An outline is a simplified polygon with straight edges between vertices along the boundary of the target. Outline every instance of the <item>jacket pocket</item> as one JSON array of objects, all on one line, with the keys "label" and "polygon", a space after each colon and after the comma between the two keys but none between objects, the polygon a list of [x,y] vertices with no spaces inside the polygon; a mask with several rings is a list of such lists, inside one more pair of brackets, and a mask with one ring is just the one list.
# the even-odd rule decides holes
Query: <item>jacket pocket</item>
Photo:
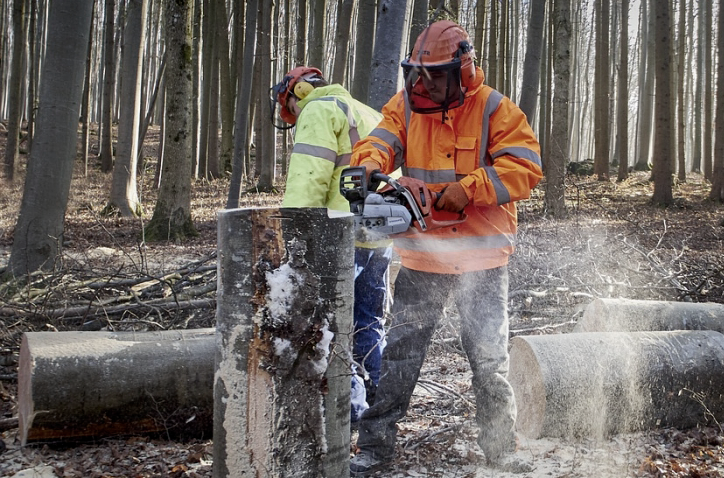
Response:
[{"label": "jacket pocket", "polygon": [[477,137],[458,137],[455,146],[455,168],[456,174],[461,174],[466,175],[478,168],[478,158],[476,152],[476,147]]}]

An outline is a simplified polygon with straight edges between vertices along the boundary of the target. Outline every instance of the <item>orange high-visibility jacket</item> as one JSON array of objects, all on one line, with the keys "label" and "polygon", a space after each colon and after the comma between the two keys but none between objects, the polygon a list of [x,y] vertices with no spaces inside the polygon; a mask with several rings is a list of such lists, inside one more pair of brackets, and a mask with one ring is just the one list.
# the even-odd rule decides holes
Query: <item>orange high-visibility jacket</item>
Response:
[{"label": "orange high-visibility jacket", "polygon": [[[443,123],[442,113],[418,114],[410,110],[404,89],[396,94],[383,108],[383,119],[374,131],[355,145],[350,165],[356,166],[367,161],[374,161],[385,174],[402,166],[402,175],[423,180],[431,190],[436,192],[457,181],[463,185],[470,201],[464,212],[469,216],[464,223],[397,238],[394,242],[404,267],[427,272],[454,274],[504,266],[514,249],[517,220],[515,201],[526,199],[542,177],[540,146],[523,112],[508,98],[484,83],[484,72],[478,67],[476,78],[466,93],[463,105],[448,111]],[[434,210],[433,218],[439,220],[457,219],[457,214]]]}]

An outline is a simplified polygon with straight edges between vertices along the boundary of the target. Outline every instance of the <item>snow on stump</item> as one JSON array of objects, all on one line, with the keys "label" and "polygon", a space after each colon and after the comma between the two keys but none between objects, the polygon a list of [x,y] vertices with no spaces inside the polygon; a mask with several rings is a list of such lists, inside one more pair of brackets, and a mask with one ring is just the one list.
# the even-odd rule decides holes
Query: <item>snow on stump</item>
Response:
[{"label": "snow on stump", "polygon": [[696,303],[680,302],[601,298],[593,301],[587,305],[581,318],[573,331],[578,332],[639,331],[690,330],[711,330],[724,333],[724,304],[712,303]]},{"label": "snow on stump", "polygon": [[149,332],[28,332],[23,335],[20,350],[18,373],[18,415],[21,444],[40,440],[73,439],[165,431],[183,436],[210,436],[213,425],[213,366],[215,353],[214,328]]},{"label": "snow on stump", "polygon": [[518,411],[517,426],[519,432],[531,438],[589,436],[599,438],[622,432],[668,426],[686,428],[705,423],[713,418],[721,422],[724,415],[724,335],[711,331],[659,331],[655,332],[605,332],[516,337],[511,342],[509,381],[514,389]]},{"label": "snow on stump", "polygon": [[218,215],[217,352],[214,386],[214,477],[256,476],[330,478],[349,476],[351,340],[352,328],[354,256],[353,223],[351,214],[340,214],[330,218],[326,209],[286,209],[268,208],[223,210]]}]

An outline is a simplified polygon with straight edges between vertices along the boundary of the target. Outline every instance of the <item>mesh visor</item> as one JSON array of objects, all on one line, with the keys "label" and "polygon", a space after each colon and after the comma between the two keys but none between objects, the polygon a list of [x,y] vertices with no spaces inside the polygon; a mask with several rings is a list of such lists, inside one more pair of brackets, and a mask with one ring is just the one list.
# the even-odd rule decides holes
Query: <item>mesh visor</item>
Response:
[{"label": "mesh visor", "polygon": [[[270,119],[274,127],[281,130],[291,129],[296,121],[296,117],[287,110],[286,105],[279,102],[281,97],[287,98],[289,94],[288,91],[288,79],[286,76],[282,81],[271,87],[269,91],[269,99]],[[277,115],[277,105],[279,110]]]},{"label": "mesh visor", "polygon": [[[427,114],[441,112],[456,108],[462,105],[464,100],[464,93],[460,85],[460,68],[461,62],[457,58],[450,62],[442,64],[422,65],[412,63],[409,58],[401,62],[405,79],[405,88],[408,95],[411,110],[416,113]],[[431,99],[429,93],[423,85],[422,76],[437,71],[442,71],[447,73],[447,78],[445,94],[445,100],[441,103],[437,103]],[[451,98],[453,86],[458,86],[460,90],[459,94]]]}]

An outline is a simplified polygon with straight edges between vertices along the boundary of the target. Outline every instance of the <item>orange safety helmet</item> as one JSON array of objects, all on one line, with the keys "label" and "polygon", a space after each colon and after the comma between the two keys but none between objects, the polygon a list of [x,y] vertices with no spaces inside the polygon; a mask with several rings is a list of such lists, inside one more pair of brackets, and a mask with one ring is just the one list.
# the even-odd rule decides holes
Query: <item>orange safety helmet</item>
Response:
[{"label": "orange safety helmet", "polygon": [[[314,87],[321,86],[326,84],[322,73],[318,68],[303,66],[298,66],[287,73],[280,82],[273,86],[270,90],[270,101],[271,119],[274,126],[280,129],[287,129],[292,127],[296,122],[297,117],[287,109],[287,105],[290,95],[294,95],[298,99],[302,99],[308,95]],[[274,116],[275,115],[276,103],[279,103],[279,115],[283,121],[290,126],[277,126]]]},{"label": "orange safety helmet", "polygon": [[[408,57],[401,63],[405,77],[405,85],[412,110],[419,113],[445,112],[450,109],[463,105],[465,89],[471,85],[476,77],[475,54],[468,33],[457,23],[447,20],[441,20],[431,24],[419,35],[413,49]],[[430,71],[445,71],[448,75],[446,98],[442,104],[436,103],[431,100],[420,79],[420,75],[428,75]],[[460,90],[457,98],[450,98],[456,89]]]}]

